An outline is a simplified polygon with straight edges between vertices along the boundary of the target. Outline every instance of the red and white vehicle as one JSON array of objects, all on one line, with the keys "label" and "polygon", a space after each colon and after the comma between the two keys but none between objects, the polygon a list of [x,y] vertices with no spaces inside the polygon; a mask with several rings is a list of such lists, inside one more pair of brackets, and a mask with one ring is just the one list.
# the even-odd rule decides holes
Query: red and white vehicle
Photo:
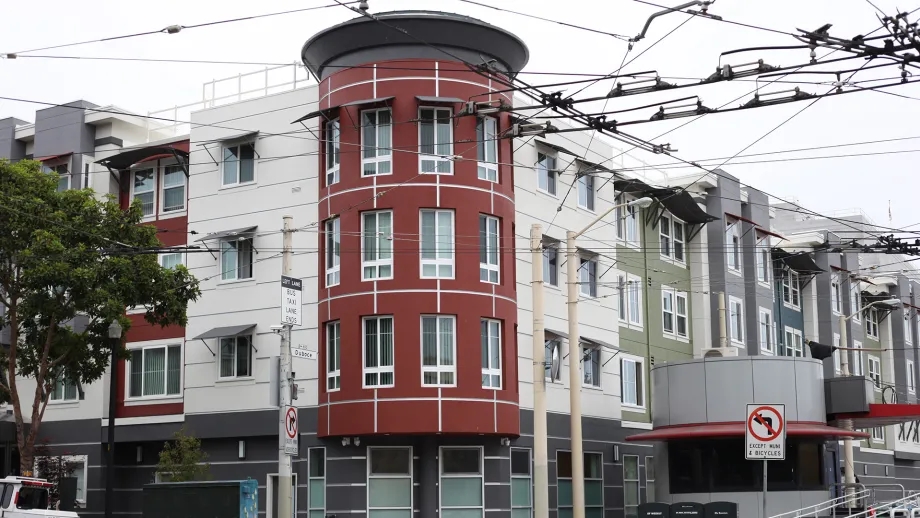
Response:
[{"label": "red and white vehicle", "polygon": [[49,509],[49,490],[52,488],[52,484],[43,479],[29,477],[9,476],[0,480],[0,518],[32,518],[36,517],[57,518],[80,518],[76,512],[53,510]]}]

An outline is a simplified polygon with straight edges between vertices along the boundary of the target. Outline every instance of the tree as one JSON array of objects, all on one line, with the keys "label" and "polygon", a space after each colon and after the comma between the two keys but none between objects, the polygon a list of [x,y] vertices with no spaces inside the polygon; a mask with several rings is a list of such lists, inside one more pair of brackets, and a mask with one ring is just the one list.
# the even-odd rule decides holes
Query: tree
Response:
[{"label": "tree", "polygon": [[209,464],[204,463],[208,457],[206,453],[201,450],[201,441],[193,435],[188,433],[184,426],[175,433],[172,441],[166,442],[163,449],[160,453],[157,472],[169,475],[169,482],[182,482],[209,479]]},{"label": "tree", "polygon": [[[127,332],[131,321],[124,316],[128,307],[146,308],[145,319],[152,326],[186,325],[188,304],[200,295],[198,283],[184,266],[167,269],[159,265],[156,253],[161,247],[155,226],[142,225],[142,211],[138,203],[123,211],[112,196],[100,201],[90,189],[57,192],[58,176],[43,172],[37,162],[27,160],[14,163],[0,160],[0,311],[0,325],[9,327],[10,348],[0,355],[0,394],[8,395],[13,407],[22,472],[32,469],[33,451],[50,395],[57,383],[65,381],[79,386],[99,380],[107,370],[113,345],[121,358],[128,358],[121,344],[113,344],[106,331],[116,319]],[[35,379],[34,393],[30,396],[19,392],[20,378]],[[86,322],[85,329],[74,329],[70,323],[77,317]],[[22,406],[29,405],[27,422]]]},{"label": "tree", "polygon": [[55,509],[60,498],[60,483],[62,479],[71,477],[75,474],[76,467],[73,463],[69,463],[61,456],[52,456],[49,449],[46,441],[36,445],[34,449],[34,455],[37,475],[45,479],[53,485],[49,492],[49,509]]}]

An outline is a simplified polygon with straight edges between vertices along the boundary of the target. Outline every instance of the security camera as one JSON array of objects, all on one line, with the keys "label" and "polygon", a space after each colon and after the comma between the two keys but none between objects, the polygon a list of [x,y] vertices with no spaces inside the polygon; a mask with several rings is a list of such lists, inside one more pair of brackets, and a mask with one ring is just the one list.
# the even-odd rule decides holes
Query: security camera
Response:
[{"label": "security camera", "polygon": [[279,333],[285,328],[281,325],[272,325],[274,326],[270,326],[271,331],[277,334],[278,333]]}]

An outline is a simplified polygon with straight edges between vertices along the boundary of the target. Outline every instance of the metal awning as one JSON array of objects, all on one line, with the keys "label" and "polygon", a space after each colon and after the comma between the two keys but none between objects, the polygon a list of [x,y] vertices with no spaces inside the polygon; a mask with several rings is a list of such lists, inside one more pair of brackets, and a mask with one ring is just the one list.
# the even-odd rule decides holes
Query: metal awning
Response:
[{"label": "metal awning", "polygon": [[756,227],[759,225],[754,221],[750,219],[732,213],[726,212],[725,211],[725,215],[738,220],[741,221],[748,223]]},{"label": "metal awning", "polygon": [[[733,423],[708,423],[685,425],[676,425],[657,428],[651,431],[636,434],[626,437],[627,442],[652,442],[694,439],[710,439],[730,437],[743,437],[745,433],[745,422],[735,422]],[[868,438],[869,434],[865,432],[847,430],[815,422],[787,422],[786,434],[793,437],[822,438],[829,440],[836,440],[849,437],[857,439]]]},{"label": "metal awning", "polygon": [[244,236],[253,234],[257,228],[257,226],[250,226],[236,229],[211,233],[194,241],[199,242],[220,239],[231,237]]},{"label": "metal awning", "polygon": [[547,333],[563,338],[568,339],[568,334],[564,332],[551,329],[544,329],[545,333]]},{"label": "metal awning", "polygon": [[586,167],[581,173],[605,172],[606,173],[614,173],[614,171],[608,168],[597,163],[596,163],[579,158],[576,161]]},{"label": "metal awning", "polygon": [[230,135],[216,139],[199,143],[198,146],[205,146],[216,143],[220,142],[224,142],[242,140],[248,140],[259,135],[260,131],[258,129],[253,131],[247,131],[235,134]]},{"label": "metal awning", "polygon": [[182,158],[187,159],[189,155],[188,152],[169,146],[154,146],[137,149],[133,149],[119,153],[97,161],[96,163],[113,170],[125,170],[136,164],[148,161],[155,158],[160,157],[172,156],[177,159]]},{"label": "metal awning", "polygon": [[790,253],[780,248],[774,248],[772,254],[775,260],[779,260],[795,272],[806,274],[816,274],[825,271],[817,265],[809,253],[803,252]]},{"label": "metal awning", "polygon": [[778,238],[778,239],[782,240],[786,240],[787,239],[783,236],[777,233],[775,233],[771,231],[758,226],[757,228],[756,226],[756,231],[769,236]]},{"label": "metal awning", "polygon": [[327,120],[330,120],[334,117],[330,117],[331,114],[338,111],[339,107],[338,106],[328,108],[314,111],[307,114],[293,121],[292,124],[294,124],[319,117],[323,116],[322,117]]},{"label": "metal awning", "polygon": [[462,99],[454,97],[425,96],[416,96],[417,101],[424,103],[441,103],[439,104],[449,103],[453,104],[458,103],[465,103],[466,101]]},{"label": "metal awning", "polygon": [[837,414],[834,416],[836,420],[852,419],[854,428],[870,428],[884,426],[920,420],[920,404],[906,403],[870,403],[868,412],[860,413],[855,413]]},{"label": "metal awning", "polygon": [[619,348],[607,342],[600,340],[583,336],[579,339],[584,343],[616,351],[619,351]]},{"label": "metal awning", "polygon": [[247,333],[256,327],[256,324],[245,324],[243,325],[216,327],[211,329],[193,338],[195,340],[201,340],[213,338],[228,337],[238,336]]},{"label": "metal awning", "polygon": [[535,141],[539,144],[554,150],[560,153],[564,153],[577,158],[581,158],[581,155],[574,153],[563,147],[555,144],[553,144],[543,140],[535,139]]},{"label": "metal awning", "polygon": [[690,224],[704,224],[720,219],[709,214],[700,208],[693,196],[684,189],[676,188],[659,188],[653,187],[637,179],[627,178],[621,178],[613,182],[615,190],[639,196],[649,196],[654,198],[659,202],[673,215],[684,222]]},{"label": "metal awning", "polygon": [[39,157],[33,159],[33,160],[43,162],[52,160],[60,158],[67,157],[73,154],[74,153],[70,152],[66,153]]},{"label": "metal awning", "polygon": [[342,107],[356,106],[360,105],[381,103],[389,101],[395,98],[393,95],[388,97],[384,97],[368,99],[359,100],[350,102],[340,105],[340,109]]}]

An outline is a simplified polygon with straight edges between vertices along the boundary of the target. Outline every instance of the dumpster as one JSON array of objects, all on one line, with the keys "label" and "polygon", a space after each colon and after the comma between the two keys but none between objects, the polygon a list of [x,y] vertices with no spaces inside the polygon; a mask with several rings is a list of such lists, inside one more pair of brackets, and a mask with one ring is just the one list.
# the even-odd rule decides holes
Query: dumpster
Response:
[{"label": "dumpster", "polygon": [[143,490],[143,505],[142,509],[144,518],[257,518],[258,508],[258,484],[256,480],[249,479],[241,481],[170,482],[144,485]]}]

